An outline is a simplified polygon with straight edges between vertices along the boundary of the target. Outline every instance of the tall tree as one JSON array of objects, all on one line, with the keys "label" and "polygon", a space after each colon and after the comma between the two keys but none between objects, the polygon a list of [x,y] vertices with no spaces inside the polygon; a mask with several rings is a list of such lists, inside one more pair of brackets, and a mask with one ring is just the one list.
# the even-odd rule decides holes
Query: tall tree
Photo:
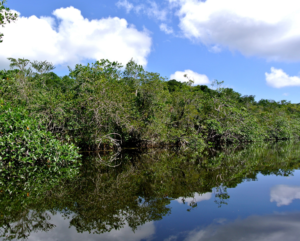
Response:
[{"label": "tall tree", "polygon": [[[16,13],[11,12],[11,10],[7,7],[4,6],[4,5],[6,2],[6,0],[0,0],[0,26],[4,27],[4,25],[11,22],[16,20],[18,16]],[[0,32],[0,43],[3,42],[2,37],[4,36],[3,33]]]},{"label": "tall tree", "polygon": [[142,65],[138,65],[132,58],[126,65],[125,71],[124,71],[123,75],[127,85],[128,85],[135,91],[135,95],[136,97],[138,93],[138,89],[144,76],[145,72]]}]

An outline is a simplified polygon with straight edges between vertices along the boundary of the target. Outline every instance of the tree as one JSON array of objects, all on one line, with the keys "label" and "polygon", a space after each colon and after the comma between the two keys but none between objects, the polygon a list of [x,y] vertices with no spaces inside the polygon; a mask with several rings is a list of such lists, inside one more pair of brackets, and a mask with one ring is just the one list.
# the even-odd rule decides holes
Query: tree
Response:
[{"label": "tree", "polygon": [[10,62],[10,68],[13,69],[19,69],[18,80],[22,87],[24,87],[26,83],[26,77],[31,75],[32,73],[31,68],[27,68],[28,64],[30,64],[30,60],[23,58],[17,58],[19,59],[11,58],[7,58]]},{"label": "tree", "polygon": [[168,87],[169,92],[173,92],[177,90],[179,90],[183,88],[183,83],[180,82],[174,79],[170,80],[166,82]]},{"label": "tree", "polygon": [[46,61],[32,61],[31,64],[32,68],[37,71],[37,72],[40,76],[42,81],[43,86],[47,85],[46,84],[45,74],[46,74],[55,69],[54,65],[50,62]]},{"label": "tree", "polygon": [[32,67],[41,75],[42,75],[51,71],[55,68],[53,64],[47,61],[34,61],[32,62],[31,63]]},{"label": "tree", "polygon": [[135,95],[136,97],[138,93],[138,89],[144,76],[145,72],[142,65],[138,65],[132,58],[126,65],[125,71],[124,71],[123,75],[127,85],[128,85],[135,91]]},{"label": "tree", "polygon": [[[6,0],[0,0],[0,26],[4,27],[4,25],[11,22],[16,20],[18,16],[16,13],[12,13],[10,9],[9,8],[4,6]],[[4,36],[1,32],[0,34],[0,43],[3,42],[2,37]]]}]

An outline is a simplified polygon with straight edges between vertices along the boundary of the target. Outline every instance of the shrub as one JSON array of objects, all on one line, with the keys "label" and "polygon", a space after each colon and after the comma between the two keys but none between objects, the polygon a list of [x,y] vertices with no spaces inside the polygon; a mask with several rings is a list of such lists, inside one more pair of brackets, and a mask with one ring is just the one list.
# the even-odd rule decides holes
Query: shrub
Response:
[{"label": "shrub", "polygon": [[51,133],[46,131],[35,119],[29,117],[26,111],[21,108],[14,108],[0,103],[0,172],[2,177],[1,180],[5,177],[9,179],[18,177],[25,178],[32,174],[40,167],[46,168],[48,173],[52,173],[63,172],[71,164],[77,163],[77,159],[81,156],[78,153],[78,147],[72,144],[64,143],[56,139]]}]

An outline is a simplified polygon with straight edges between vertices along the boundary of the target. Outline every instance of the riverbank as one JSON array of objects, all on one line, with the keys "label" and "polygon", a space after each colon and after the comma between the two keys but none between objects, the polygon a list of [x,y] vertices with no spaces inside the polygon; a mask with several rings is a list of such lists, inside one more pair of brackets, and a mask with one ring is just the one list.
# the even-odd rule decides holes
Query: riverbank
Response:
[{"label": "riverbank", "polygon": [[118,149],[124,147],[162,147],[167,145],[184,146],[199,148],[216,144],[253,142],[267,140],[298,139],[300,135],[300,105],[285,101],[277,102],[263,99],[256,102],[254,96],[243,96],[231,89],[222,87],[222,82],[215,81],[213,89],[206,86],[193,86],[191,79],[185,83],[174,80],[168,80],[156,73],[144,71],[143,67],[131,61],[123,68],[119,63],[102,60],[92,64],[84,65],[76,65],[75,69],[70,71],[69,75],[58,77],[55,73],[45,71],[53,65],[46,61],[40,63],[43,72],[34,65],[30,67],[30,61],[25,59],[11,59],[12,67],[24,66],[20,69],[0,71],[1,88],[0,89],[1,115],[9,109],[14,112],[25,112],[28,117],[36,122],[35,128],[49,132],[56,140],[69,145],[73,144],[83,150],[99,150]]}]

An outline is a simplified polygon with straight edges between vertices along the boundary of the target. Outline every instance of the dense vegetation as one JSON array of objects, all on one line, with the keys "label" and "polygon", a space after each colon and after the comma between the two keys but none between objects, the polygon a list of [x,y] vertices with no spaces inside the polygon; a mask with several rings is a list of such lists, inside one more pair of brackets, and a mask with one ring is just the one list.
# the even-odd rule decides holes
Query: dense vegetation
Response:
[{"label": "dense vegetation", "polygon": [[66,177],[66,173],[76,173],[78,154],[78,148],[71,144],[63,143],[55,138],[52,134],[41,127],[36,120],[28,117],[26,111],[17,108],[13,108],[1,105],[0,108],[0,190],[3,191],[3,186],[7,193],[15,192],[21,186],[24,191],[28,190],[29,186],[23,186],[23,180],[31,178],[33,182],[38,182],[37,179],[39,178],[48,184],[55,181],[55,175],[64,173]]},{"label": "dense vegetation", "polygon": [[[49,221],[49,213],[63,212],[66,217],[71,218],[70,226],[74,226],[80,233],[86,231],[100,233],[120,228],[126,223],[134,230],[140,225],[148,221],[158,220],[170,212],[168,205],[172,198],[190,197],[197,193],[214,192],[216,204],[221,205],[229,198],[226,187],[234,187],[245,179],[255,179],[258,173],[289,176],[294,168],[299,168],[299,149],[288,142],[275,144],[259,142],[251,147],[236,151],[233,145],[221,152],[214,149],[204,149],[209,144],[241,143],[267,140],[298,139],[300,135],[300,105],[285,101],[277,102],[270,100],[255,101],[254,96],[243,96],[231,89],[221,87],[222,82],[215,81],[214,89],[203,86],[194,86],[192,81],[182,83],[175,80],[168,80],[156,73],[146,71],[132,60],[124,67],[118,63],[105,60],[98,61],[92,64],[78,65],[67,76],[59,77],[53,71],[54,67],[50,62],[8,58],[11,62],[11,70],[0,70],[0,236],[8,240],[16,238],[26,238],[33,232],[40,230],[49,230],[54,227]],[[134,155],[123,153],[122,159],[117,159],[118,153],[111,156],[85,157],[79,162],[79,147],[83,150],[90,150],[115,148],[119,151],[122,146],[165,146],[165,145],[193,147],[192,151],[178,152],[170,152],[163,150],[154,150]],[[5,1],[0,1],[0,27],[14,20],[18,17],[4,6]],[[188,210],[198,204],[192,202]],[[0,33],[0,43],[4,34]]]},{"label": "dense vegetation", "polygon": [[134,146],[139,145],[156,146],[168,144],[197,146],[210,142],[224,143],[258,141],[272,139],[276,140],[283,139],[300,138],[300,105],[284,101],[278,102],[267,100],[255,101],[254,96],[243,96],[229,88],[222,88],[220,83],[215,81],[216,86],[212,89],[205,86],[193,86],[191,81],[184,83],[173,80],[168,80],[155,73],[146,71],[132,60],[123,68],[119,63],[106,60],[98,61],[92,64],[83,65],[79,64],[68,75],[61,77],[52,72],[54,66],[46,61],[41,62],[10,58],[12,70],[1,70],[0,75],[0,98],[4,106],[25,110],[30,118],[35,119],[40,127],[52,133],[55,138],[63,142],[74,143],[78,146],[93,149],[100,147],[127,145]]}]

